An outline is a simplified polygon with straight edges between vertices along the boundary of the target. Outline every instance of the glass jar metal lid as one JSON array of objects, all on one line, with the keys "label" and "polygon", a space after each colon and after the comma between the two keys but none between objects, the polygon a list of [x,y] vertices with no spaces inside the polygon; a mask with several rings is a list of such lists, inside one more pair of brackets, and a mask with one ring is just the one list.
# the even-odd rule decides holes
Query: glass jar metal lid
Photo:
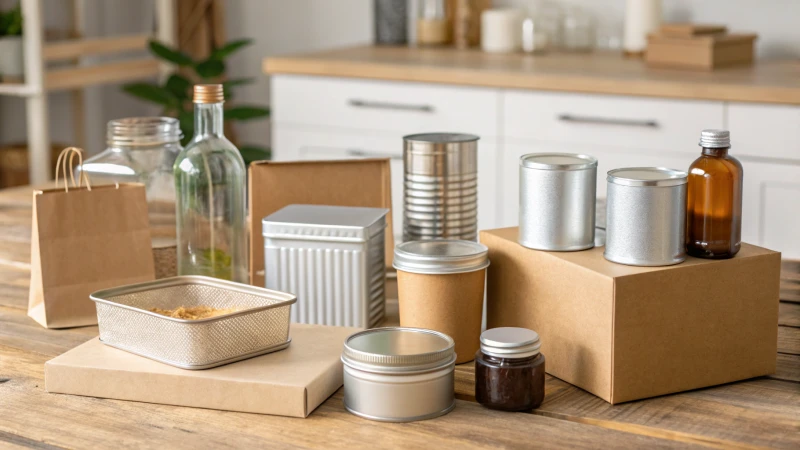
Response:
[{"label": "glass jar metal lid", "polygon": [[111,146],[153,146],[167,144],[178,143],[183,136],[178,119],[168,117],[133,117],[108,121],[107,127],[107,144]]},{"label": "glass jar metal lid", "polygon": [[341,359],[345,365],[368,371],[382,373],[413,372],[436,369],[454,363],[456,358],[453,339],[444,333],[420,328],[388,327],[368,330],[356,333],[346,339]]},{"label": "glass jar metal lid", "polygon": [[411,241],[403,243],[395,247],[393,267],[406,272],[425,274],[445,274],[469,272],[483,269],[489,266],[488,247],[474,241],[437,239],[438,240]]},{"label": "glass jar metal lid", "polygon": [[631,186],[655,186],[662,187],[682,185],[687,183],[688,173],[673,169],[658,167],[634,167],[632,168],[621,168],[612,170],[607,173],[607,181],[618,185]]},{"label": "glass jar metal lid", "polygon": [[574,170],[583,170],[597,167],[598,163],[597,159],[591,156],[582,154],[560,153],[532,153],[524,155],[520,158],[520,165],[527,168],[545,170],[561,170],[565,171]]},{"label": "glass jar metal lid", "polygon": [[480,335],[481,351],[487,355],[504,358],[525,358],[537,355],[541,345],[538,333],[529,329],[517,327],[499,327],[486,330]]}]

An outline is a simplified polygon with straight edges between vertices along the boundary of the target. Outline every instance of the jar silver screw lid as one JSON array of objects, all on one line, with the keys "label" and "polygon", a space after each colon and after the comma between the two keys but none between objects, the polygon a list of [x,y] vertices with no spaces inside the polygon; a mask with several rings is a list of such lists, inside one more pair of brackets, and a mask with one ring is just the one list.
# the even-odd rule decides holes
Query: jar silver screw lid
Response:
[{"label": "jar silver screw lid", "polygon": [[714,129],[706,129],[701,132],[701,135],[699,145],[705,148],[726,148],[730,147],[730,133],[728,130]]},{"label": "jar silver screw lid", "polygon": [[480,344],[481,352],[487,355],[504,358],[527,358],[539,354],[541,344],[538,333],[530,329],[518,327],[499,327],[486,330],[480,335]]}]

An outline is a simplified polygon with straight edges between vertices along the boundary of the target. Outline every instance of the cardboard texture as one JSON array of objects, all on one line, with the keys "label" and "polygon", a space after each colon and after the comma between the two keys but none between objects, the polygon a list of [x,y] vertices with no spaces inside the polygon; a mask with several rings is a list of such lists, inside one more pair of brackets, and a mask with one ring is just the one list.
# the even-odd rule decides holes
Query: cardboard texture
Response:
[{"label": "cardboard texture", "polygon": [[33,192],[31,255],[31,276],[28,315],[46,328],[61,328],[97,324],[95,304],[88,298],[92,292],[111,287],[152,280],[155,276],[144,184],[121,184],[117,186],[96,186],[91,189],[71,187],[68,192],[61,188]]},{"label": "cardboard texture", "polygon": [[419,274],[397,270],[397,276],[400,322],[400,326],[431,329],[447,334],[455,340],[456,364],[472,361],[480,345],[482,314],[486,275],[486,268],[477,271],[452,274]]},{"label": "cardboard texture", "polygon": [[249,168],[250,254],[250,276],[251,284],[263,287],[265,283],[264,268],[264,241],[262,233],[262,219],[283,207],[293,204],[375,207],[390,209],[386,219],[388,225],[385,232],[387,266],[391,266],[394,249],[394,242],[392,214],[390,159],[353,159],[347,160],[274,162],[266,161],[252,163]]},{"label": "cardboard texture", "polygon": [[104,345],[95,338],[45,363],[45,389],[50,392],[164,404],[305,418],[343,384],[343,369],[340,357],[344,341],[350,335],[361,329],[353,328],[292,324],[291,331],[292,342],[287,349],[212,369],[192,371],[177,368]]},{"label": "cardboard texture", "polygon": [[710,35],[723,34],[727,32],[727,28],[722,25],[714,25],[687,23],[669,23],[661,25],[659,30],[661,35],[676,37],[682,37],[686,38],[703,35]]},{"label": "cardboard texture", "polygon": [[754,57],[754,42],[757,36],[753,34],[727,34],[705,35],[686,37],[676,37],[656,34],[648,36],[648,44],[645,59],[648,65],[658,67],[672,67],[689,69],[710,70],[720,67],[752,64]]},{"label": "cardboard texture", "polygon": [[480,232],[480,241],[489,248],[490,265],[487,286],[487,327],[520,326],[536,330],[542,338],[541,352],[547,357],[547,373],[584,389],[613,404],[720,384],[773,373],[776,368],[780,264],[780,253],[743,243],[735,259],[708,260],[689,257],[683,264],[661,267],[635,267],[616,264],[603,259],[603,247],[577,252],[546,252],[527,249],[517,243],[517,227]]}]

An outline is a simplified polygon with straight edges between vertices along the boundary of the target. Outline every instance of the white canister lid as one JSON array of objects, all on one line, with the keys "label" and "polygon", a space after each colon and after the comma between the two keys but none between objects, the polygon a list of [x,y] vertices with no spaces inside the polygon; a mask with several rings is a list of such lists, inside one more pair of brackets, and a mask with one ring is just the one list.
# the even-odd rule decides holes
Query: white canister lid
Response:
[{"label": "white canister lid", "polygon": [[346,339],[341,359],[345,365],[367,371],[379,373],[404,373],[438,369],[454,363],[456,358],[453,338],[443,333],[427,329],[403,327],[386,327],[367,330],[356,333]]},{"label": "white canister lid", "polygon": [[480,335],[480,344],[481,352],[487,355],[503,358],[527,358],[539,354],[540,345],[541,345],[538,333],[530,329],[518,327],[499,327],[486,330]]},{"label": "white canister lid", "polygon": [[438,240],[411,241],[400,244],[395,247],[393,267],[406,272],[424,274],[446,274],[470,272],[483,269],[489,266],[488,249],[485,245],[472,241],[460,240],[436,239]]}]

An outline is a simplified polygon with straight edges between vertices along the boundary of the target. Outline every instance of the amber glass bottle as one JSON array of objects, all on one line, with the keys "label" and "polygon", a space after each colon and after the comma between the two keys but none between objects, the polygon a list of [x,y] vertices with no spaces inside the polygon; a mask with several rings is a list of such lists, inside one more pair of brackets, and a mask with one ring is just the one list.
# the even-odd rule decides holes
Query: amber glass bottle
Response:
[{"label": "amber glass bottle", "polygon": [[704,130],[701,134],[700,145],[702,149],[702,154],[689,168],[687,195],[687,254],[697,257],[715,259],[731,258],[739,251],[741,243],[741,226],[743,169],[739,161],[729,155],[730,143],[729,131],[724,130]]}]

